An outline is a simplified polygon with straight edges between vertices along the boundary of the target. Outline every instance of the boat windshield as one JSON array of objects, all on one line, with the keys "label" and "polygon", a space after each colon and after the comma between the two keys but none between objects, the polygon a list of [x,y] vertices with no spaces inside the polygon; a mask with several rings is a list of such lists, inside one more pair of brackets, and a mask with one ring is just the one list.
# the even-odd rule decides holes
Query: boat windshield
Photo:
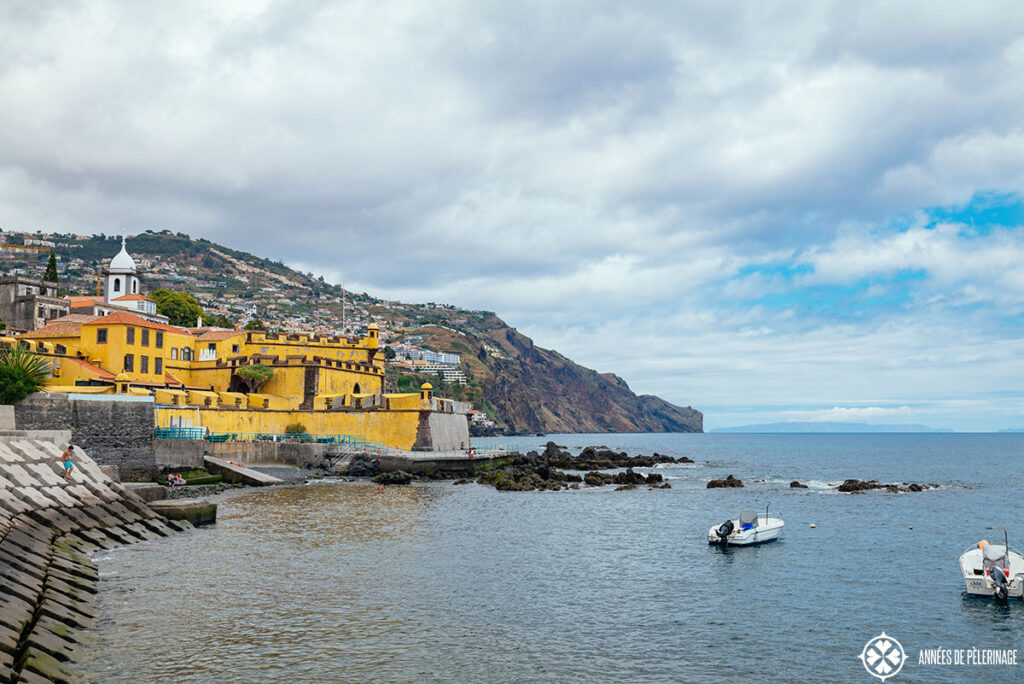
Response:
[{"label": "boat windshield", "polygon": [[754,510],[742,510],[739,517],[739,521],[741,529],[745,529],[747,525],[752,527],[757,526],[757,512]]},{"label": "boat windshield", "polygon": [[986,561],[996,561],[1002,559],[1006,554],[1006,547],[1002,545],[987,544],[984,548],[983,553]]}]

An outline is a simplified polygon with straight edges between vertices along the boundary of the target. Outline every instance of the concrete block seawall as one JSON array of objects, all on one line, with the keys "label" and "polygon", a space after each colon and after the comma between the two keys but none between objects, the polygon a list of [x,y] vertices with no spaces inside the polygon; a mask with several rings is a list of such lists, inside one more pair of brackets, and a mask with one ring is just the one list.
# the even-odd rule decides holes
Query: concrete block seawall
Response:
[{"label": "concrete block seawall", "polygon": [[59,464],[62,446],[51,440],[33,438],[31,434],[0,436],[0,682],[75,681],[74,665],[85,630],[95,627],[96,615],[93,598],[97,588],[97,570],[87,554],[135,541],[158,538],[189,527],[186,523],[168,522],[101,472],[96,463],[79,448],[72,458],[75,467],[69,482],[64,479]]},{"label": "concrete block seawall", "polygon": [[81,448],[100,465],[117,465],[123,480],[148,479],[156,474],[153,446],[154,440],[154,405],[151,397],[136,397],[35,393],[14,406],[16,424],[19,429],[38,430],[71,429],[71,442]]}]

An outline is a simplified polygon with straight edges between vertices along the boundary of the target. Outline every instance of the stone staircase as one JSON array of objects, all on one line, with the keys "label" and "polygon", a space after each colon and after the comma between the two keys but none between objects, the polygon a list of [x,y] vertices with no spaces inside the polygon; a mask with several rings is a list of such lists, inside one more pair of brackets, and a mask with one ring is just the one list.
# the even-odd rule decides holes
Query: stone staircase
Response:
[{"label": "stone staircase", "polygon": [[0,434],[0,682],[68,682],[76,679],[73,667],[83,630],[95,628],[96,614],[93,598],[97,590],[97,568],[87,554],[138,541],[158,538],[192,526],[185,522],[165,520],[121,485],[110,480],[82,450],[76,449],[72,460],[75,466],[70,483],[62,478],[59,462],[62,450],[58,440],[33,438],[31,432]]}]

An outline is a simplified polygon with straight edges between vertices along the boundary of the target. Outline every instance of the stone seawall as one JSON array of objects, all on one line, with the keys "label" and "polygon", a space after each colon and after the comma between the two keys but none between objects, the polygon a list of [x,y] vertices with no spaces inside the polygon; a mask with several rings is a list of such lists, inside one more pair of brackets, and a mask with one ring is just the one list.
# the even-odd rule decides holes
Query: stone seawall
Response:
[{"label": "stone seawall", "polygon": [[63,479],[58,463],[62,447],[54,440],[40,439],[38,433],[0,435],[0,682],[76,681],[73,665],[85,630],[95,627],[96,614],[93,597],[97,589],[97,569],[86,554],[136,541],[158,538],[189,527],[187,523],[166,521],[117,483],[110,480],[84,451],[76,449],[73,461],[75,468],[70,482]]},{"label": "stone seawall", "polygon": [[14,406],[16,424],[20,429],[37,430],[70,429],[72,442],[81,448],[100,465],[117,465],[122,478],[128,480],[151,479],[156,473],[153,448],[154,438],[154,405],[151,397],[126,397],[52,394],[40,392],[29,396]]}]

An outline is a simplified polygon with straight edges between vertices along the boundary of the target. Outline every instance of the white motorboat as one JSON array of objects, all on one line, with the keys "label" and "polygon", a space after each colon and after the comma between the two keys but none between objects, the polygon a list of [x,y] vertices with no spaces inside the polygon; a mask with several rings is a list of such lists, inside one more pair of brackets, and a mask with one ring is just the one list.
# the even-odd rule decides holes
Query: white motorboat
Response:
[{"label": "white motorboat", "polygon": [[983,539],[965,551],[959,558],[959,562],[968,595],[991,596],[1000,601],[1006,601],[1010,596],[1024,600],[1024,558],[1019,551],[1009,546],[1004,529],[1004,545],[992,544]]},{"label": "white motorboat", "polygon": [[728,520],[719,525],[711,527],[708,532],[708,543],[722,545],[745,546],[769,542],[779,539],[784,523],[779,513],[770,513],[766,510],[765,516],[759,516],[755,510],[741,510],[738,520]]}]

